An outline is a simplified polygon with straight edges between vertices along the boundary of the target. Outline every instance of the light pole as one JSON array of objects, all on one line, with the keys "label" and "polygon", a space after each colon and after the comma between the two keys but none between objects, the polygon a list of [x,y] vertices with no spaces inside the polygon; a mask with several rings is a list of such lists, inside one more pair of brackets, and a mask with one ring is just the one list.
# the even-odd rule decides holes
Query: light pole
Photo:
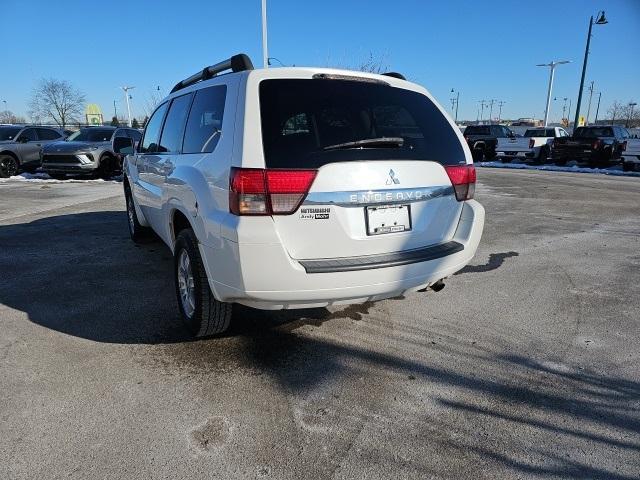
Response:
[{"label": "light pole", "polygon": [[451,92],[452,93],[456,92],[456,98],[451,98],[452,104],[452,114],[453,112],[453,108],[455,102],[455,122],[457,125],[458,113],[459,101],[460,91],[455,91],[452,87]]},{"label": "light pole", "polygon": [[576,107],[574,123],[574,128],[577,128],[579,120],[581,103],[585,77],[588,59],[590,42],[591,37],[592,27],[594,24],[601,25],[607,24],[608,22],[605,17],[605,13],[606,12],[602,11],[596,16],[599,17],[595,22],[593,16],[590,17],[588,31],[587,39],[584,58],[581,79],[578,96]]},{"label": "light pole", "polygon": [[500,101],[498,104],[499,108],[499,112],[498,123],[502,122],[501,121],[501,111],[504,104],[506,104],[506,102],[504,101]]},{"label": "light pole", "polygon": [[589,123],[590,111],[593,93],[594,87],[594,81],[592,81],[588,89],[590,93],[588,107],[587,115],[586,120],[586,125],[590,124]]},{"label": "light pole", "polygon": [[127,107],[128,117],[128,126],[130,127],[132,126],[132,122],[130,104],[129,100],[130,98],[128,91],[133,89],[136,87],[132,86],[125,86],[120,88],[125,92],[125,98]]},{"label": "light pole", "polygon": [[567,103],[568,98],[566,97],[564,97],[563,100],[563,110],[562,119],[566,118],[565,115]]},{"label": "light pole", "polygon": [[492,112],[493,106],[496,101],[495,99],[491,99],[489,103],[490,105],[489,123],[490,124],[492,124]]},{"label": "light pole", "polygon": [[558,65],[570,63],[570,61],[565,60],[561,61],[553,61],[548,64],[537,64],[536,66],[546,67],[550,67],[550,74],[548,88],[544,121],[544,126],[546,127],[548,122],[550,110],[550,106],[551,96],[553,86],[554,74],[556,66]]},{"label": "light pole", "polygon": [[262,0],[262,34],[263,64],[263,68],[267,69],[269,66],[269,62],[267,42],[267,15],[266,8],[267,10],[266,0]]},{"label": "light pole", "polygon": [[629,104],[630,110],[627,122],[626,128],[630,128],[630,124],[631,120],[633,117],[633,108],[638,104],[634,102],[630,102]]},{"label": "light pole", "polygon": [[598,99],[596,111],[595,117],[594,124],[597,124],[599,111],[600,104],[601,98],[601,93],[603,92],[598,92]]},{"label": "light pole", "polygon": [[480,121],[484,123],[484,119],[483,114],[485,104],[488,103],[484,99],[480,101],[479,102],[481,106],[480,117]]}]

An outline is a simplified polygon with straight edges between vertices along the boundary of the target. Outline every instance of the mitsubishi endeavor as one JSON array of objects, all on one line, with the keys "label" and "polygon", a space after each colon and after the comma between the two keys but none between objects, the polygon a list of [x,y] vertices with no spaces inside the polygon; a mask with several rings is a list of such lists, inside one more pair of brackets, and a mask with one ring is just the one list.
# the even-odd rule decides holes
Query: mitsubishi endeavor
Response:
[{"label": "mitsubishi endeavor", "polygon": [[484,208],[473,199],[476,177],[470,150],[455,124],[427,91],[396,73],[378,74],[319,68],[254,69],[248,57],[242,54],[207,68],[178,83],[149,119],[139,146],[125,161],[123,181],[131,239],[139,243],[153,230],[173,251],[176,294],[181,315],[195,336],[218,334],[229,326],[233,303],[264,309],[293,309],[365,302],[443,286],[442,280],[463,268],[475,255],[484,225]]}]

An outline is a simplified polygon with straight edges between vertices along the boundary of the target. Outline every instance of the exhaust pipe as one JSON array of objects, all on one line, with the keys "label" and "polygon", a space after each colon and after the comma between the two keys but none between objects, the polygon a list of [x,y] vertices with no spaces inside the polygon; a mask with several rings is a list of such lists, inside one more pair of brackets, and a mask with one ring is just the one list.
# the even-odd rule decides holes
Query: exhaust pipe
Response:
[{"label": "exhaust pipe", "polygon": [[418,292],[425,292],[429,289],[433,290],[434,292],[438,292],[445,288],[445,284],[442,278],[432,284],[422,289],[418,290]]}]

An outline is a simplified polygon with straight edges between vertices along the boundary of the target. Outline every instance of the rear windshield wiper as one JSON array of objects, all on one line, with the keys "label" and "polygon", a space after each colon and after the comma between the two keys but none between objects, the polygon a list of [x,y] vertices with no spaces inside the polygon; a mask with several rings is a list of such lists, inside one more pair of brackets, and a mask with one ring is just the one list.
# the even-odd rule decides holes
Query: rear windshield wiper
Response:
[{"label": "rear windshield wiper", "polygon": [[368,148],[383,147],[402,147],[404,143],[404,139],[400,137],[381,137],[379,138],[372,138],[337,144],[323,147],[323,150],[348,149],[355,148],[363,148],[370,147]]}]

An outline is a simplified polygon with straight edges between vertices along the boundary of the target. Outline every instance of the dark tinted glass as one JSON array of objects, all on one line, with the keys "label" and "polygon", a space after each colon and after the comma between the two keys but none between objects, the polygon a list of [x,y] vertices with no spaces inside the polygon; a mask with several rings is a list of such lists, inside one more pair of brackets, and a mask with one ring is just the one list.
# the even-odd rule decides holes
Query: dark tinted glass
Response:
[{"label": "dark tinted glass", "polygon": [[[418,160],[432,160],[445,164],[465,163],[464,152],[454,130],[436,106],[425,96],[416,92],[375,83],[329,79],[264,80],[260,86],[260,99],[263,145],[267,168],[318,168],[326,163],[362,160],[384,160],[395,159]],[[340,144],[384,137],[402,138],[402,142],[390,142],[384,145],[357,146],[347,149],[325,149]]]},{"label": "dark tinted glass", "polygon": [[25,139],[25,138],[29,141],[37,141],[37,137],[36,132],[34,128],[26,128],[20,135],[20,139]]},{"label": "dark tinted glass", "polygon": [[197,153],[212,152],[219,141],[222,126],[226,93],[226,86],[215,86],[206,88],[197,91],[190,111],[185,131],[183,147],[183,153]]},{"label": "dark tinted glass", "polygon": [[145,153],[149,153],[157,151],[162,123],[167,107],[167,103],[164,103],[156,110],[148,122],[146,127],[140,152]]},{"label": "dark tinted glass", "polygon": [[613,131],[611,127],[580,127],[574,132],[574,137],[579,138],[585,138],[608,137],[614,137]]},{"label": "dark tinted glass", "polygon": [[158,150],[158,152],[181,152],[183,134],[191,100],[193,94],[187,94],[173,99],[170,106],[164,125]]},{"label": "dark tinted glass", "polygon": [[12,140],[16,138],[14,137],[19,133],[22,128],[23,127],[0,127],[0,141]]},{"label": "dark tinted glass", "polygon": [[142,136],[142,135],[139,131],[135,130],[128,130],[128,133],[131,138],[135,141],[138,142],[141,140]]},{"label": "dark tinted glass", "polygon": [[62,136],[59,133],[52,129],[38,128],[37,130],[38,138],[41,140],[51,140],[58,139]]},{"label": "dark tinted glass", "polygon": [[86,129],[81,129],[75,132],[68,137],[66,141],[100,142],[104,142],[110,140],[114,133],[115,129],[111,128],[84,128]]},{"label": "dark tinted glass", "polygon": [[463,133],[466,135],[490,135],[490,131],[489,126],[467,126]]}]

